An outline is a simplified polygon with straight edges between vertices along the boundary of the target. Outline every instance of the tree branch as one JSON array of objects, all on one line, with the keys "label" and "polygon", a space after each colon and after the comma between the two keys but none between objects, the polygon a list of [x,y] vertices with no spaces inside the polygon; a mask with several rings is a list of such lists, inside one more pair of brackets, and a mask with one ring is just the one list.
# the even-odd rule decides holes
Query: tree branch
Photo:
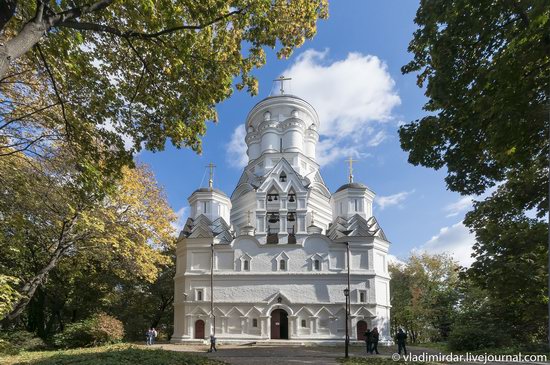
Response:
[{"label": "tree branch", "polygon": [[54,25],[64,27],[80,30],[88,30],[113,34],[120,37],[127,38],[132,38],[145,39],[156,38],[168,34],[182,30],[201,30],[223,20],[235,15],[243,13],[247,8],[242,8],[227,13],[213,19],[203,24],[191,25],[183,25],[165,29],[154,33],[146,33],[131,31],[123,32],[117,28],[105,25],[93,23],[72,21],[69,20],[65,21],[60,21]]},{"label": "tree branch", "polygon": [[39,44],[37,44],[37,48],[41,59],[43,62],[47,72],[52,82],[52,86],[61,106],[63,119],[64,119],[66,132],[68,138],[70,141],[70,125],[67,119],[65,107],[64,103],[57,87],[57,84],[52,72],[51,71],[49,65],[46,60],[41,48]]}]

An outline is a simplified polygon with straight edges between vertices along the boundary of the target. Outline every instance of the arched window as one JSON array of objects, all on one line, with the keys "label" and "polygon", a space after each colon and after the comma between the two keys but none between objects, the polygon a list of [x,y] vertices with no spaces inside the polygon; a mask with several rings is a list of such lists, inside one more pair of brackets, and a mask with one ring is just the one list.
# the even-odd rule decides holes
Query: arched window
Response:
[{"label": "arched window", "polygon": [[286,261],[283,259],[281,259],[279,263],[279,266],[280,270],[286,270]]},{"label": "arched window", "polygon": [[318,271],[319,269],[320,271],[320,262],[317,258],[315,261],[314,259],[314,269]]},{"label": "arched window", "polygon": [[245,271],[249,271],[249,262],[248,260],[244,260],[243,263],[243,270]]}]

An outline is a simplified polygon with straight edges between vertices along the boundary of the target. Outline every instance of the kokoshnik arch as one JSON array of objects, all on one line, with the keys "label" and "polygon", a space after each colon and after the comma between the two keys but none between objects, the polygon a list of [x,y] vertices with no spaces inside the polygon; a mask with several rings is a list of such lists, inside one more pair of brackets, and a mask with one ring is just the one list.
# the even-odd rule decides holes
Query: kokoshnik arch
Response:
[{"label": "kokoshnik arch", "polygon": [[175,276],[174,323],[173,344],[202,339],[214,333],[220,341],[234,341],[296,339],[308,341],[344,340],[345,336],[345,290],[350,269],[350,299],[349,327],[351,340],[361,340],[366,327],[379,327],[382,342],[391,342],[389,331],[390,306],[389,289],[390,281],[387,256],[390,243],[372,213],[374,193],[366,185],[355,182],[350,169],[349,181],[332,194],[325,185],[315,156],[320,121],[314,108],[306,101],[296,96],[285,94],[281,89],[281,94],[267,97],[252,108],[246,120],[248,163],[231,197],[214,187],[211,178],[208,187],[195,190],[189,198],[190,215],[179,237],[177,252],[177,271]]}]

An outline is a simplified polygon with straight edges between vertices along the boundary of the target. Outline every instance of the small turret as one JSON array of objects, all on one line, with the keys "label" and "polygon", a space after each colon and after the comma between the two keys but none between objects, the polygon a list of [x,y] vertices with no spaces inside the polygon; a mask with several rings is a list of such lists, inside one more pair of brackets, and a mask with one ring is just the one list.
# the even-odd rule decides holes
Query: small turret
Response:
[{"label": "small turret", "polygon": [[200,188],[194,191],[188,199],[189,204],[191,208],[190,218],[195,219],[202,214],[212,221],[213,221],[220,217],[224,219],[228,224],[230,221],[230,212],[232,205],[228,196],[222,191],[213,187],[213,168],[216,166],[211,163],[207,166],[210,169],[209,188]]}]

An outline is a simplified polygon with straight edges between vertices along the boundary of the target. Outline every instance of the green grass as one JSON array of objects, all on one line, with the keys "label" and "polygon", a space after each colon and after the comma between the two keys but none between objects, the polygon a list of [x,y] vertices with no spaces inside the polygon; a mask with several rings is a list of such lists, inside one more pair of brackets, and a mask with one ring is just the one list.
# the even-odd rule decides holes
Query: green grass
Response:
[{"label": "green grass", "polygon": [[149,349],[145,347],[127,344],[114,345],[91,348],[86,348],[67,350],[50,351],[22,352],[20,355],[0,357],[0,363],[4,365],[136,365],[143,364],[166,365],[222,365],[225,363],[201,356],[187,353],[168,351],[157,349]]}]

